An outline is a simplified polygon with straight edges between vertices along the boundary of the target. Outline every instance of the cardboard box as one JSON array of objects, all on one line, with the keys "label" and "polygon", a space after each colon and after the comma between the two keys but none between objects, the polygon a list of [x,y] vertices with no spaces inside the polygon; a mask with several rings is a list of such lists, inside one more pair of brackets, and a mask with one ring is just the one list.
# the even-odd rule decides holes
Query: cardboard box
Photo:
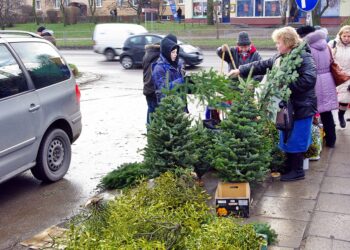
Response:
[{"label": "cardboard box", "polygon": [[240,217],[249,217],[250,195],[250,188],[249,183],[235,183],[219,182],[216,191],[215,195],[216,211],[219,216],[225,216],[232,215]]}]

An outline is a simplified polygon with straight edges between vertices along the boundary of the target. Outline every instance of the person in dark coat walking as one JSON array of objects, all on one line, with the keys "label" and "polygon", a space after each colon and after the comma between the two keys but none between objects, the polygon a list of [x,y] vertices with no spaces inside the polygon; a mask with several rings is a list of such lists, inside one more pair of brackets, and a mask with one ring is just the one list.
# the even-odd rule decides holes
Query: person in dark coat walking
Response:
[{"label": "person in dark coat walking", "polygon": [[[304,154],[308,149],[311,143],[311,129],[313,116],[317,113],[317,101],[315,91],[316,77],[317,75],[316,66],[309,47],[306,44],[306,49],[301,52],[301,56],[302,60],[301,64],[297,69],[298,76],[295,82],[290,83],[288,87],[291,91],[289,102],[292,106],[294,123],[293,127],[286,142],[284,140],[284,132],[280,130],[280,137],[279,148],[287,154],[287,173],[281,176],[281,181],[291,181],[303,179],[305,174],[303,168],[303,164]],[[259,61],[248,64],[242,65],[236,70],[231,70],[229,76],[239,76],[246,77],[249,73],[252,66],[253,68],[253,75],[261,75],[266,74],[267,70],[270,70],[274,67],[278,67],[278,62],[283,59],[295,48],[299,45],[301,41],[296,31],[293,27],[284,27],[273,32],[272,37],[279,53],[271,58],[266,60]]]},{"label": "person in dark coat walking", "polygon": [[338,109],[338,103],[336,87],[333,77],[330,71],[330,65],[332,56],[327,43],[327,34],[321,29],[317,30],[311,26],[302,26],[297,29],[297,33],[308,43],[311,49],[311,53],[315,61],[317,70],[317,79],[315,88],[317,99],[317,105],[318,113],[320,113],[321,121],[324,126],[326,146],[334,148],[336,140],[335,122],[333,118],[332,111]]},{"label": "person in dark coat walking", "polygon": [[177,19],[179,23],[181,23],[182,15],[182,10],[180,6],[177,10]]},{"label": "person in dark coat walking", "polygon": [[53,32],[51,30],[47,30],[44,26],[40,26],[37,30],[37,34],[38,34],[46,40],[51,42],[52,44],[56,46],[56,40],[54,36],[53,37]]}]

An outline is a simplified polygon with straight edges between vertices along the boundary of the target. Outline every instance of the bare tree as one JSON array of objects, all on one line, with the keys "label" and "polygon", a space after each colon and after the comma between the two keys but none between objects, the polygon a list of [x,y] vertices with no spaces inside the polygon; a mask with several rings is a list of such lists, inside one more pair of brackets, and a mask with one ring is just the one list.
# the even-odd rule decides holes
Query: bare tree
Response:
[{"label": "bare tree", "polygon": [[321,0],[319,0],[316,6],[312,12],[312,21],[313,25],[320,25],[321,21],[321,18],[324,13],[329,7],[333,7],[339,4],[340,4],[340,0],[326,0],[326,4],[321,8]]},{"label": "bare tree", "polygon": [[[336,5],[340,3],[341,0],[327,0],[325,1],[325,5],[321,8],[321,4],[322,0],[319,0],[316,6],[312,12],[312,21],[313,25],[320,25],[320,21],[322,16],[326,10],[330,7],[336,6]],[[280,7],[281,13],[281,23],[285,25],[287,25],[289,20],[288,21],[286,14],[288,9],[290,12],[290,17],[295,17],[298,13],[298,8],[296,4],[295,0],[280,0],[280,4],[281,8]]]},{"label": "bare tree", "polygon": [[96,10],[96,0],[88,0],[88,3],[91,16],[91,22],[95,23],[96,25],[97,21],[97,20],[95,16]]},{"label": "bare tree", "polygon": [[[62,23],[63,21],[64,26],[68,25],[67,19],[66,17],[66,13],[65,9],[67,1],[65,0],[59,0],[59,5],[61,6],[59,6],[62,18]],[[50,3],[54,5],[57,2],[54,0],[46,0],[47,3]]]},{"label": "bare tree", "polygon": [[149,4],[149,0],[127,0],[129,7],[130,7],[136,11],[137,18],[137,22],[139,25],[141,21],[142,9],[148,6],[146,5]]},{"label": "bare tree", "polygon": [[212,0],[208,0],[207,3],[207,24],[210,25],[214,25],[214,1]]},{"label": "bare tree", "polygon": [[14,19],[17,13],[16,12],[23,3],[23,0],[0,0],[0,23],[1,29],[5,29],[5,28],[13,25]]},{"label": "bare tree", "polygon": [[32,10],[34,18],[35,23],[38,25],[39,25],[39,21],[37,17],[36,8],[36,1],[34,0],[32,2]]}]

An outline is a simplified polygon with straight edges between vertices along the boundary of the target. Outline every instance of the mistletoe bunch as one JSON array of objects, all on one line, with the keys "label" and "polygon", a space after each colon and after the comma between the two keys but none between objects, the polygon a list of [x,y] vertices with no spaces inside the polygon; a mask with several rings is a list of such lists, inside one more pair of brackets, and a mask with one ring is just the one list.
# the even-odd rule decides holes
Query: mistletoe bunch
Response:
[{"label": "mistletoe bunch", "polygon": [[289,88],[289,84],[296,81],[299,76],[297,70],[300,66],[303,60],[301,55],[305,48],[306,43],[302,42],[299,46],[294,49],[288,54],[281,57],[279,65],[274,65],[272,69],[267,72],[267,76],[266,81],[261,87],[261,91],[257,95],[259,106],[260,111],[267,111],[268,117],[272,118],[276,108],[274,104],[276,99],[288,101],[291,92]]}]

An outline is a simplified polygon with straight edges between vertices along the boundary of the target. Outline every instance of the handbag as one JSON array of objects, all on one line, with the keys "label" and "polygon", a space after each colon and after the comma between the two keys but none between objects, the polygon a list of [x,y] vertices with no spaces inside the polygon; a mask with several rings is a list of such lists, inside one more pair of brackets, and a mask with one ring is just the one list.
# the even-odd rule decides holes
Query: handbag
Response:
[{"label": "handbag", "polygon": [[282,106],[280,103],[280,109],[277,113],[276,117],[276,121],[275,125],[277,129],[282,131],[284,132],[284,136],[283,140],[285,144],[286,143],[291,131],[292,131],[294,123],[293,114],[293,108],[291,103],[289,102],[287,103],[282,103]]},{"label": "handbag", "polygon": [[331,58],[330,71],[334,79],[336,86],[338,86],[349,80],[350,80],[350,75],[345,72],[335,61],[330,47],[328,47],[331,55]]}]

